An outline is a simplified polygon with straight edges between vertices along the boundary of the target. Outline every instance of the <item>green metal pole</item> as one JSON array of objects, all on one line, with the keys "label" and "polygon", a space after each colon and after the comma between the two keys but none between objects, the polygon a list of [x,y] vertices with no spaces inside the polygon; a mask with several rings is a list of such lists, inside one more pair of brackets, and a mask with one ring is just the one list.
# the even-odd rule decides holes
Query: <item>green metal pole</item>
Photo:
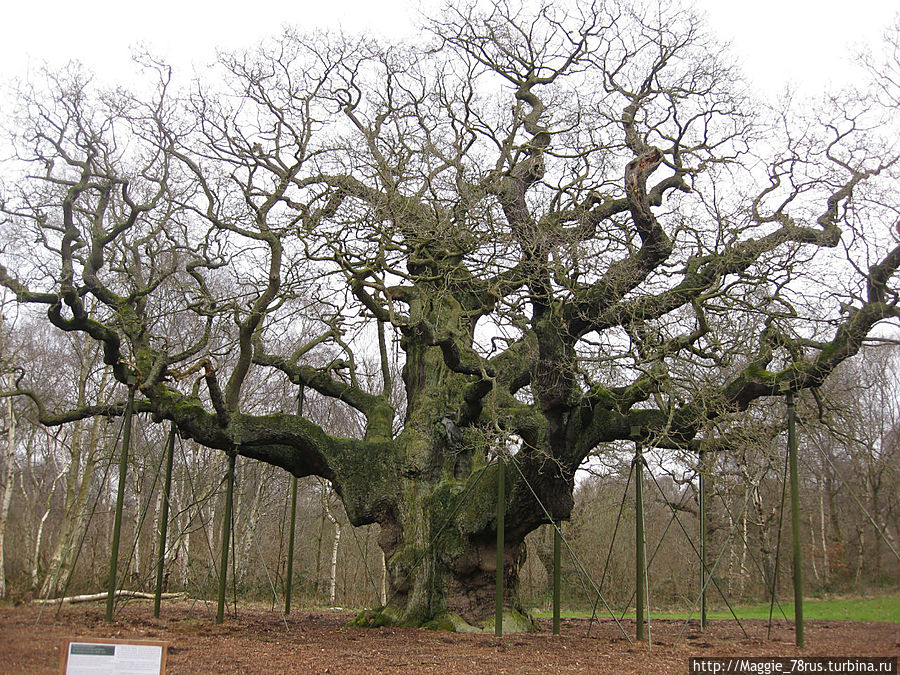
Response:
[{"label": "green metal pole", "polygon": [[645,640],[644,627],[645,579],[644,522],[642,484],[643,478],[643,459],[641,443],[636,441],[635,446],[635,553],[636,595],[636,640]]},{"label": "green metal pole", "polygon": [[802,558],[800,519],[798,464],[798,442],[796,432],[796,418],[793,393],[788,391],[786,397],[788,416],[788,436],[791,494],[793,557],[794,596],[795,618],[795,642],[798,647],[804,647],[803,595]]},{"label": "green metal pole", "polygon": [[163,583],[168,520],[170,506],[171,486],[176,426],[172,421],[166,445],[166,461],[162,507],[160,518],[160,537],[159,541],[157,571],[154,605],[154,617],[159,618]]},{"label": "green metal pole", "polygon": [[[293,563],[295,539],[296,510],[298,481],[296,476],[292,476],[291,497],[291,506],[289,538],[286,577],[285,604],[285,615],[290,614],[292,593],[293,575]],[[302,383],[299,389],[297,407],[297,415],[301,417],[303,413],[304,395],[304,389]]]},{"label": "green metal pole", "polygon": [[297,493],[298,480],[296,476],[292,476],[291,493],[291,512],[290,521],[289,544],[287,562],[287,573],[285,595],[285,615],[290,614],[291,608],[293,573],[293,559],[295,540],[295,532]]},{"label": "green metal pole", "polygon": [[700,615],[701,630],[705,629],[707,625],[707,596],[706,589],[707,585],[706,574],[706,540],[707,534],[706,511],[706,501],[707,503],[705,472],[706,472],[704,451],[700,449],[699,458],[699,518],[700,540],[699,555],[701,564],[700,577],[701,592]]},{"label": "green metal pole", "polygon": [[561,568],[561,544],[560,523],[555,523],[554,528],[553,563],[554,567],[553,576],[553,635],[560,635],[560,614]]},{"label": "green metal pole", "polygon": [[123,436],[120,457],[117,496],[110,559],[107,602],[105,619],[108,623],[113,621],[113,613],[117,580],[117,564],[120,539],[127,468],[135,390],[135,378],[131,376],[128,383],[128,396],[125,412]]},{"label": "green metal pole", "polygon": [[231,539],[231,527],[235,466],[237,453],[233,449],[228,455],[228,466],[226,478],[226,497],[222,531],[220,569],[218,591],[218,601],[216,623],[221,624],[224,620],[224,612],[228,563],[228,551]]},{"label": "green metal pole", "polygon": [[502,622],[503,618],[504,590],[504,550],[505,528],[505,512],[506,508],[505,497],[505,469],[503,459],[501,455],[498,459],[498,477],[496,519],[496,531],[497,535],[496,546],[497,550],[495,590],[496,596],[495,627],[495,637],[502,638],[503,631]]}]

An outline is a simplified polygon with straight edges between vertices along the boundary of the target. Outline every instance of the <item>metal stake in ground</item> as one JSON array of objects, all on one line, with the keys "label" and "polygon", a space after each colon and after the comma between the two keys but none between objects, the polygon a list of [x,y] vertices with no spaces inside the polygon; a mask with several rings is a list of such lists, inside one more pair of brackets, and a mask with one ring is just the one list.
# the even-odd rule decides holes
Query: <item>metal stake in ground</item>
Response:
[{"label": "metal stake in ground", "polygon": [[126,405],[123,438],[120,456],[118,485],[110,559],[106,613],[105,619],[108,623],[113,621],[113,613],[117,580],[117,566],[126,479],[127,475],[127,464],[131,433],[131,428],[135,391],[135,376],[128,376],[128,396]]},{"label": "metal stake in ground", "polygon": [[[285,604],[285,615],[290,613],[291,605],[293,574],[293,559],[295,540],[296,506],[298,481],[296,476],[292,476],[291,487],[291,505],[289,539],[286,575]],[[297,404],[297,415],[301,417],[303,413],[304,397],[304,388],[302,383],[299,388]]]},{"label": "metal stake in ground", "polygon": [[154,605],[154,617],[159,618],[160,614],[160,606],[163,583],[168,519],[170,504],[171,486],[176,426],[172,421],[166,444],[166,461],[162,507],[160,518],[160,536],[158,552],[157,572]]},{"label": "metal stake in ground", "polygon": [[505,477],[504,462],[502,456],[498,454],[498,477],[496,519],[496,546],[497,550],[495,590],[496,596],[495,627],[495,636],[501,639],[503,632],[502,624],[503,614],[504,586],[504,555],[505,523]]},{"label": "metal stake in ground", "polygon": [[789,453],[792,525],[793,553],[794,600],[795,612],[795,642],[798,647],[804,647],[803,595],[802,558],[800,519],[798,464],[798,444],[796,432],[796,420],[793,393],[788,391],[786,397],[788,420],[788,449]]},{"label": "metal stake in ground", "polygon": [[228,453],[228,467],[226,477],[226,495],[221,546],[221,553],[216,624],[223,624],[228,560],[228,550],[231,539],[231,525],[235,466],[237,453],[235,449]]}]

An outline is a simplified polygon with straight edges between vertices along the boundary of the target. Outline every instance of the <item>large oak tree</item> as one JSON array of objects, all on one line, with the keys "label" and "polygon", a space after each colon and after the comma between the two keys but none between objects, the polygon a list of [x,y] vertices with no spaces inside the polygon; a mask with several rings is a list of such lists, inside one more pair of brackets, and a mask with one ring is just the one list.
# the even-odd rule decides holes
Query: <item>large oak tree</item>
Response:
[{"label": "large oak tree", "polygon": [[[722,51],[691,13],[668,6],[589,3],[527,5],[498,0],[493,5],[452,7],[425,26],[424,46],[288,32],[250,52],[226,55],[196,81],[179,87],[168,68],[145,56],[141,93],[97,88],[75,67],[23,89],[13,132],[20,174],[3,187],[4,241],[0,282],[63,331],[80,331],[102,344],[106,363],[121,383],[136,382],[138,406],[204,445],[331,481],[354,525],[378,523],[389,572],[390,600],[383,616],[417,626],[455,616],[475,625],[490,618],[493,607],[498,458],[506,461],[505,605],[517,609],[516,580],[527,534],[543,523],[569,517],[575,471],[602,444],[629,439],[691,451],[706,445],[727,451],[727,435],[757,399],[817,386],[885,320],[897,317],[898,218],[896,148],[877,133],[896,113],[889,77],[874,94],[837,97],[807,116],[754,105]],[[248,385],[260,372],[283,378],[354,413],[361,429],[357,437],[340,437],[293,411],[247,412]],[[122,411],[118,405],[39,413],[47,425]]]}]

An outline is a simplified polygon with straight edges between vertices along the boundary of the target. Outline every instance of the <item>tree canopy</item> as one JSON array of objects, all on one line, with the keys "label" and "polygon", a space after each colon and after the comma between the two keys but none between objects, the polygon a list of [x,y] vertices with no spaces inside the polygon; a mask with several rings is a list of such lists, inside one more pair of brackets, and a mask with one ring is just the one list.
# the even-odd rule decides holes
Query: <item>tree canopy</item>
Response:
[{"label": "tree canopy", "polygon": [[[897,122],[899,56],[895,36],[886,61],[870,64],[871,87],[824,99],[814,111],[766,107],[752,100],[727,54],[692,13],[676,6],[617,3],[527,4],[498,0],[489,5],[456,3],[426,24],[422,44],[385,45],[366,37],[285,33],[248,52],[224,54],[207,73],[182,86],[168,67],[149,56],[139,59],[146,77],[135,90],[99,88],[76,66],[22,86],[12,131],[16,156],[2,190],[3,236],[0,282],[61,330],[84,333],[100,344],[117,381],[136,384],[139,407],[205,445],[332,481],[353,524],[380,523],[397,618],[418,624],[450,611],[473,623],[490,609],[493,457],[511,454],[518,468],[507,477],[508,605],[515,607],[515,574],[524,536],[544,521],[570,515],[574,472],[601,444],[630,439],[667,447],[729,449],[729,433],[748,421],[754,400],[818,386],[884,322],[900,315],[895,274],[900,261]],[[254,382],[271,376],[284,379],[353,412],[360,434],[339,436],[294,411],[273,409],[254,396]],[[33,396],[47,425],[121,411],[121,404],[47,411],[24,375],[14,392]]]}]

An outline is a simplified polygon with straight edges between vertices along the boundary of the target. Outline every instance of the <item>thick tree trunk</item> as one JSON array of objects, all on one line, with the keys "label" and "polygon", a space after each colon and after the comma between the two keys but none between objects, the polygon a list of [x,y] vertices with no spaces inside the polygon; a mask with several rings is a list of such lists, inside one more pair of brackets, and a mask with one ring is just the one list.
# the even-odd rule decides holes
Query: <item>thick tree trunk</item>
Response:
[{"label": "thick tree trunk", "polygon": [[[529,416],[527,425],[510,424],[516,431],[471,422],[478,416],[469,406],[471,377],[447,366],[454,353],[410,339],[408,332],[400,344],[407,354],[403,375],[407,398],[407,413],[402,432],[392,441],[383,461],[370,457],[361,473],[339,465],[334,483],[353,525],[375,521],[381,525],[379,542],[388,564],[388,605],[380,611],[360,616],[360,622],[387,622],[461,630],[494,630],[497,568],[496,518],[498,491],[498,453],[508,454],[505,475],[505,518],[503,568],[504,631],[532,628],[519,600],[519,572],[525,559],[525,535],[552,518],[567,518],[571,511],[574,468],[564,458],[576,456],[573,450],[577,420],[561,400],[547,404],[546,411]],[[456,300],[436,288],[434,294],[410,298],[410,317],[424,316],[429,324],[460,335],[472,331]],[[554,393],[562,386],[553,377]]]},{"label": "thick tree trunk", "polygon": [[[360,624],[394,623],[457,630],[494,630],[497,551],[495,523],[497,484],[496,462],[476,469],[466,480],[445,479],[427,482],[405,479],[402,490],[405,500],[401,510],[382,521],[379,543],[385,553],[388,583],[386,608],[359,616]],[[504,630],[529,630],[532,624],[518,600],[519,572],[525,560],[525,536],[532,528],[528,523],[535,516],[519,506],[514,493],[507,503],[507,528],[504,546]],[[513,479],[507,474],[507,493],[513,492]]]},{"label": "thick tree trunk", "polygon": [[[488,465],[489,451],[504,441],[490,438],[473,428],[461,429],[455,423],[467,382],[465,376],[449,369],[440,348],[430,347],[407,335],[400,344],[407,354],[403,375],[407,400],[407,413],[403,431],[394,443],[393,467],[380,476],[371,474],[349,481],[346,472],[338,473],[336,487],[341,494],[349,517],[354,522],[354,495],[371,493],[373,481],[381,480],[390,497],[372,514],[381,526],[379,543],[386,556],[389,585],[387,606],[372,616],[360,616],[361,621],[394,622],[406,625],[451,628],[479,627],[492,618],[495,604],[496,556],[495,522],[497,477],[496,464]],[[410,317],[422,317],[426,323],[466,332],[470,330],[457,302],[437,289],[435,295],[417,295],[410,303]],[[516,564],[525,537],[512,530],[507,535],[505,559],[506,578],[504,606],[516,610]],[[365,490],[352,483],[366,480]]]},{"label": "thick tree trunk", "polygon": [[[421,532],[410,533],[401,546],[387,545],[386,550],[389,587],[386,614],[392,621],[408,625],[468,630],[472,627],[493,631],[495,610],[496,556],[496,542],[487,531],[483,535],[460,538],[456,534],[428,543]],[[520,630],[529,628],[530,624],[518,600],[518,573],[525,554],[524,542],[507,539],[504,549],[504,610],[520,617]],[[437,532],[427,530],[433,537]]]}]

